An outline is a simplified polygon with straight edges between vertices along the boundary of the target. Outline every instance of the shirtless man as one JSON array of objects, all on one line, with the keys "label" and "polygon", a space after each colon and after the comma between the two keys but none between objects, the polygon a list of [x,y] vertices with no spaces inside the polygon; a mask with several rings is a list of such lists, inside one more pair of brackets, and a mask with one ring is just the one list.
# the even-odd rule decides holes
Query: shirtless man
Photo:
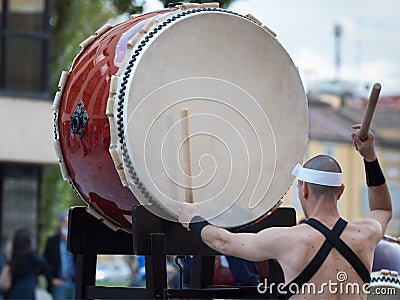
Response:
[{"label": "shirtless man", "polygon": [[[284,272],[286,286],[279,286],[278,292],[281,296],[292,299],[319,298],[346,299],[350,297],[364,299],[367,295],[367,285],[369,281],[375,247],[382,238],[392,215],[391,199],[386,182],[376,157],[373,132],[368,132],[368,139],[363,142],[358,138],[359,125],[354,125],[355,132],[352,133],[353,144],[364,159],[367,180],[370,211],[364,218],[348,224],[340,216],[336,205],[344,190],[340,166],[333,158],[323,155],[315,157],[306,162],[302,168],[299,164],[293,172],[298,178],[298,193],[307,222],[293,227],[269,228],[255,234],[243,233],[234,234],[224,229],[213,226],[199,216],[199,207],[194,204],[185,204],[180,206],[180,223],[200,237],[205,244],[221,253],[254,261],[276,259],[280,264]],[[329,241],[321,232],[321,230],[332,236]]]}]

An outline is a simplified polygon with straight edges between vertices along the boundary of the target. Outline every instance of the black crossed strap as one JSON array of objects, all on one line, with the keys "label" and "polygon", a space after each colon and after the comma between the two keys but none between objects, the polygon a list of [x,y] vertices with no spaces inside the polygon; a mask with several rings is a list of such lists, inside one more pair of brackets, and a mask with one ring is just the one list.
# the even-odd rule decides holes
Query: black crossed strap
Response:
[{"label": "black crossed strap", "polygon": [[331,231],[328,227],[327,227],[316,219],[310,218],[305,223],[320,231],[326,238],[326,239],[321,247],[314,257],[302,272],[285,287],[286,295],[287,300],[297,291],[292,287],[300,288],[303,284],[308,282],[311,279],[321,266],[329,254],[332,248],[335,247],[350,264],[365,283],[370,283],[370,274],[368,270],[351,248],[346,245],[340,237],[340,236],[347,224],[347,222],[340,217]]}]

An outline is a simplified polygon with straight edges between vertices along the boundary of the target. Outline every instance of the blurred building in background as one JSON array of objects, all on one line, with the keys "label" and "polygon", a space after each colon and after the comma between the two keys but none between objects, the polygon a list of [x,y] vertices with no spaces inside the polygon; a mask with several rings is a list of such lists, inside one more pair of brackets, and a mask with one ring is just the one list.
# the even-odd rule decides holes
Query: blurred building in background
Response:
[{"label": "blurred building in background", "polygon": [[37,233],[39,224],[38,215],[40,196],[40,185],[41,169],[43,165],[57,163],[53,149],[52,120],[52,103],[49,89],[50,13],[50,0],[2,0],[0,10],[0,141],[0,229],[2,244],[12,230],[21,225],[27,225]]}]

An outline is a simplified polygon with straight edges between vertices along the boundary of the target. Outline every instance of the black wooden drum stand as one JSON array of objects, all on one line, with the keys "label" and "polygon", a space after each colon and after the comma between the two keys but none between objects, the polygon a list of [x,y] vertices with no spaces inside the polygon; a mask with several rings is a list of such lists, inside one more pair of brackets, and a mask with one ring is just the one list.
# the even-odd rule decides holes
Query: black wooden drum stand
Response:
[{"label": "black wooden drum stand", "polygon": [[[121,230],[114,231],[92,216],[87,213],[85,207],[75,207],[70,209],[69,216],[69,225],[68,246],[70,251],[77,256],[76,285],[76,299],[134,299],[211,298],[239,298],[264,299],[275,298],[274,295],[257,293],[257,287],[213,286],[214,258],[219,253],[209,248],[197,237],[183,228],[181,224],[163,219],[153,214],[143,206],[137,206],[132,209],[133,221],[133,235],[129,234]],[[111,287],[96,286],[96,263],[98,254],[119,255],[145,255],[146,283],[146,288]],[[171,289],[167,287],[166,255],[194,255],[195,259],[191,266],[191,283],[190,288]],[[234,232],[257,232],[265,228],[276,226],[295,226],[295,211],[291,208],[280,208],[267,218]],[[282,272],[276,262],[270,261],[269,265],[270,277],[268,282],[283,282]]]}]

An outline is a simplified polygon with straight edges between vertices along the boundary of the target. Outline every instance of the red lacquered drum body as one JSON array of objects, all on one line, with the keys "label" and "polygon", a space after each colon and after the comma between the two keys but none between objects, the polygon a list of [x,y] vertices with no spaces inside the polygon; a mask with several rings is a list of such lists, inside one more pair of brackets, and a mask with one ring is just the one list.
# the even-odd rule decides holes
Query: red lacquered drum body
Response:
[{"label": "red lacquered drum body", "polygon": [[[76,58],[69,73],[65,86],[60,82],[62,94],[58,115],[58,137],[56,133],[56,139],[60,141],[64,166],[64,177],[70,181],[80,196],[96,211],[112,217],[113,221],[125,228],[131,228],[131,208],[139,203],[130,190],[122,185],[109,152],[110,140],[110,127],[106,113],[106,109],[110,86],[111,76],[115,74],[119,67],[115,64],[117,46],[126,49],[126,42],[121,44],[121,36],[133,27],[129,35],[133,35],[142,29],[145,20],[154,16],[173,11],[174,10],[164,10],[143,15],[119,24],[96,37],[89,45],[84,48]],[[80,99],[89,118],[81,136],[71,132],[71,116],[77,108]]]}]

